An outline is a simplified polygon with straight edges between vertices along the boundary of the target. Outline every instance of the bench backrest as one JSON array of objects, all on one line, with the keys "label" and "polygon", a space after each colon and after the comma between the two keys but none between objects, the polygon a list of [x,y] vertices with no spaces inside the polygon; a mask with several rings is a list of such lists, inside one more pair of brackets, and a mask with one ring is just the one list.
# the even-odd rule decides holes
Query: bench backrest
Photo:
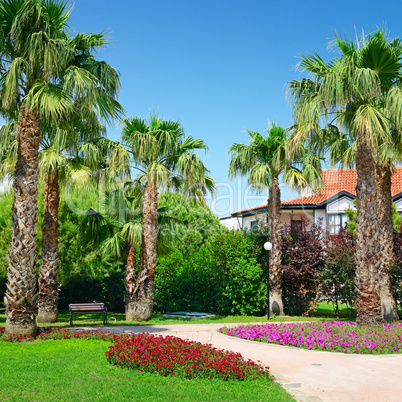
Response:
[{"label": "bench backrest", "polygon": [[69,304],[69,310],[74,311],[104,311],[105,307],[104,303],[76,303],[74,304]]}]

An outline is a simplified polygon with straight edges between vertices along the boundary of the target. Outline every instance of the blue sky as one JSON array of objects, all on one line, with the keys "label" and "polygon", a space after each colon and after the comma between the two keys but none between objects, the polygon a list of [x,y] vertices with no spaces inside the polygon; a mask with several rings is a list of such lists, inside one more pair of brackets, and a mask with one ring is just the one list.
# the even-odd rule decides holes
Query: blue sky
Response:
[{"label": "blue sky", "polygon": [[[252,193],[246,191],[246,180],[227,181],[228,161],[227,151],[232,142],[247,142],[244,128],[262,131],[267,128],[268,121],[274,121],[285,127],[292,124],[291,108],[286,97],[286,83],[302,74],[295,69],[300,54],[316,50],[325,60],[336,56],[327,47],[335,31],[352,39],[363,29],[367,32],[386,25],[390,37],[402,36],[400,19],[402,2],[389,0],[381,3],[370,1],[318,1],[208,0],[81,0],[74,3],[71,25],[75,32],[109,32],[113,44],[97,55],[120,71],[122,87],[119,99],[128,115],[146,118],[151,111],[158,111],[161,117],[180,121],[188,134],[205,140],[209,147],[209,154],[204,160],[218,184],[218,191],[214,199],[208,200],[216,215],[224,216],[234,211],[263,204],[267,194],[252,198]],[[119,139],[120,126],[109,128],[108,136],[113,139]],[[283,186],[282,199],[295,195]]]}]

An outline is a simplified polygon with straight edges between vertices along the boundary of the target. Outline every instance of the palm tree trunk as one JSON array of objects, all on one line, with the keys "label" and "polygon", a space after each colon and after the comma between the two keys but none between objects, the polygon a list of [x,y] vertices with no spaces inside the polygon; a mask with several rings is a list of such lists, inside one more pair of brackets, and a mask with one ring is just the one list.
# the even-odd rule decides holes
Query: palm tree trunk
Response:
[{"label": "palm tree trunk", "polygon": [[384,320],[390,322],[399,320],[396,302],[391,292],[391,286],[389,274],[389,269],[395,258],[393,247],[394,243],[394,236],[392,214],[393,216],[393,205],[391,188],[392,170],[391,160],[385,162],[377,162],[377,185],[378,191],[377,198],[380,227],[381,261],[381,269],[383,277],[381,287],[381,300],[382,312]]},{"label": "palm tree trunk", "polygon": [[153,307],[154,277],[156,265],[157,247],[157,201],[158,194],[155,179],[151,177],[147,182],[145,189],[143,200],[143,209],[142,240],[140,266],[139,273],[136,279],[136,285],[132,294],[132,308],[130,312],[131,319],[135,321],[147,321],[152,317]]},{"label": "palm tree trunk", "polygon": [[58,216],[59,202],[59,179],[57,171],[48,172],[45,180],[44,199],[43,247],[42,248],[42,263],[39,275],[39,289],[38,312],[37,323],[47,322],[52,323],[57,322],[58,308],[58,298],[59,288],[57,280],[59,268],[58,262],[59,256],[58,242],[59,228]]},{"label": "palm tree trunk", "polygon": [[357,244],[356,259],[356,289],[357,295],[356,299],[357,321],[358,325],[369,326],[380,324],[383,322],[381,307],[381,300],[380,295],[382,276],[380,258],[381,247],[380,244],[380,237],[379,218],[377,208],[376,166],[373,148],[369,130],[358,132],[356,156],[357,184],[356,189],[357,201],[356,244]]},{"label": "palm tree trunk", "polygon": [[270,316],[280,316],[284,314],[282,295],[282,279],[283,273],[281,263],[282,254],[281,249],[281,227],[280,214],[281,198],[280,189],[277,176],[272,182],[269,189],[268,210],[268,218],[269,240],[272,244],[272,249],[270,253],[270,304]]},{"label": "palm tree trunk", "polygon": [[130,241],[128,245],[127,255],[126,272],[126,284],[125,301],[126,321],[134,321],[134,312],[135,302],[133,297],[133,293],[137,281],[136,268],[136,248],[134,243]]},{"label": "palm tree trunk", "polygon": [[18,148],[13,187],[14,191],[14,201],[12,211],[12,234],[9,255],[7,286],[5,297],[6,313],[6,322],[5,333],[27,336],[36,336],[37,329],[35,319],[37,305],[36,268],[36,234],[38,210],[37,206],[38,178],[38,154],[40,138],[40,124],[38,115],[22,106],[19,113],[16,137]]}]

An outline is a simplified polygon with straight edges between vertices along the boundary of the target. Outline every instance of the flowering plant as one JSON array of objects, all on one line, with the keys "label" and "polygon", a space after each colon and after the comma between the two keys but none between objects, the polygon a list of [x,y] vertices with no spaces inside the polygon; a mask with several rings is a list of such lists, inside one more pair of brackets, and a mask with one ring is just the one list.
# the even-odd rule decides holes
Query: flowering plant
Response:
[{"label": "flowering plant", "polygon": [[[225,380],[250,380],[260,378],[270,378],[269,368],[249,360],[244,360],[241,354],[215,348],[210,345],[206,345],[196,342],[183,340],[177,337],[169,336],[165,337],[146,333],[136,334],[121,334],[99,331],[88,331],[82,330],[74,331],[58,328],[41,328],[37,339],[48,340],[76,339],[101,340],[113,342],[106,353],[106,357],[111,364],[121,367],[135,369],[141,372],[148,372],[155,373],[165,376],[178,376],[188,378],[202,377],[207,378],[219,378]],[[4,328],[0,328],[0,340],[11,342],[30,341],[34,338],[12,335],[4,336]]]},{"label": "flowering plant", "polygon": [[385,326],[374,329],[356,327],[356,322],[348,322],[332,321],[330,322],[320,322],[285,324],[269,324],[249,326],[242,326],[231,328],[220,328],[218,331],[227,335],[255,341],[265,342],[316,350],[339,352],[347,353],[368,354],[402,353],[402,323],[383,324]]},{"label": "flowering plant", "polygon": [[244,360],[241,354],[217,349],[211,346],[192,341],[187,341],[177,337],[169,336],[158,336],[145,333],[128,337],[124,335],[116,339],[116,345],[110,346],[106,354],[109,362],[120,367],[137,369],[141,372],[148,372],[157,373],[164,376],[179,376],[187,378],[201,377],[206,378],[220,378],[226,380],[242,380],[255,379],[263,377],[269,377],[269,368],[249,360]]},{"label": "flowering plant", "polygon": [[5,328],[1,327],[3,328],[0,328],[0,340],[4,340],[4,341],[12,343],[13,342],[21,342],[27,340],[33,340],[33,338],[29,336],[17,335],[13,334],[7,335],[5,335]]}]

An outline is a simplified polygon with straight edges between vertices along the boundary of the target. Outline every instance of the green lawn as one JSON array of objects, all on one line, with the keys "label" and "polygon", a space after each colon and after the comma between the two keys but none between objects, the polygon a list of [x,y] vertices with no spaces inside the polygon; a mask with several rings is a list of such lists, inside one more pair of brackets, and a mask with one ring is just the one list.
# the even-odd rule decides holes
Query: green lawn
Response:
[{"label": "green lawn", "polygon": [[292,401],[293,399],[280,385],[269,380],[259,380],[243,382],[200,379],[189,380],[177,378],[167,378],[152,374],[144,374],[111,366],[107,361],[104,354],[110,343],[102,341],[72,339],[55,341],[37,341],[30,343],[11,343],[2,342],[0,348],[0,400],[15,400],[22,401],[43,400],[47,401],[66,400],[101,400],[110,401],[114,400],[157,401],[180,400],[219,401],[224,400],[247,401]]},{"label": "green lawn", "polygon": [[[120,313],[108,312],[108,326],[123,325],[134,325],[155,324],[159,325],[168,324],[175,324],[192,323],[196,324],[205,323],[242,323],[267,322],[266,316],[259,317],[257,316],[218,316],[213,318],[199,319],[167,319],[163,318],[163,314],[159,313],[154,314],[152,319],[147,322],[126,322],[124,313]],[[271,317],[270,322],[297,321],[317,321],[338,319],[334,312],[332,304],[325,302],[320,302],[315,312],[306,317],[296,316]],[[82,316],[74,316],[74,326],[102,326],[103,319],[101,315],[86,315]],[[40,326],[46,327],[50,326],[69,327],[69,316],[68,312],[60,312],[58,324],[40,324]],[[347,311],[346,306],[342,305],[340,308],[340,320],[355,320],[355,315],[354,311]],[[5,326],[5,315],[0,313],[0,327]]]}]

